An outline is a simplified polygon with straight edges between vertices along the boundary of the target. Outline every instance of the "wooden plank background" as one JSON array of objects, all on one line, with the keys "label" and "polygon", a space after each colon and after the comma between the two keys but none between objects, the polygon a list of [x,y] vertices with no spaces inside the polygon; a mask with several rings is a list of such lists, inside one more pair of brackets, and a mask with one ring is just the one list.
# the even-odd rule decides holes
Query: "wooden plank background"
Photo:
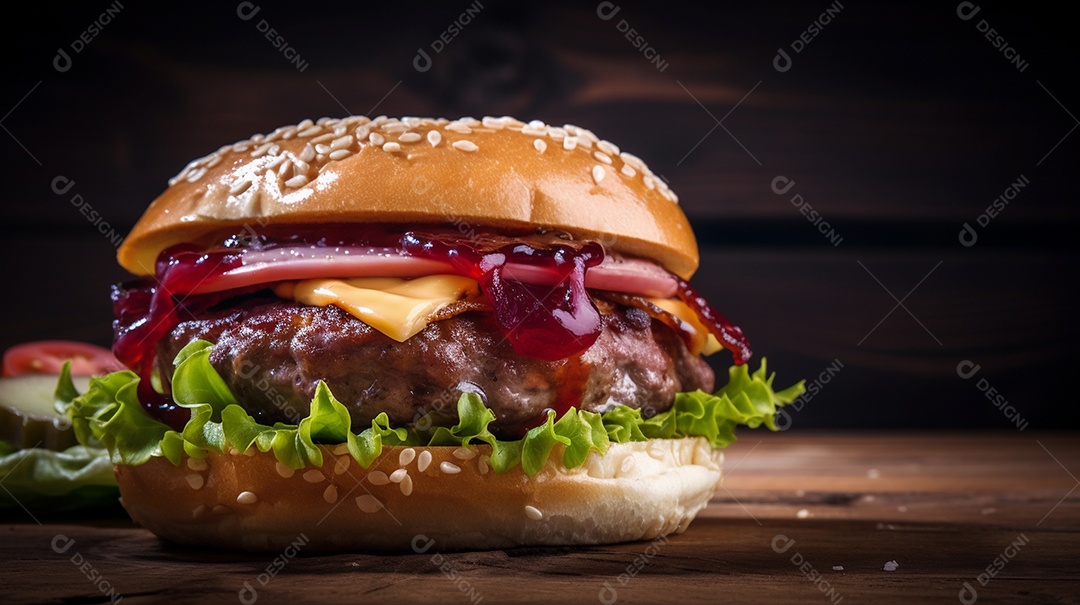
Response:
[{"label": "wooden plank background", "polygon": [[[611,20],[601,19],[615,4],[486,2],[432,5],[330,3],[319,7],[261,3],[254,19],[242,20],[234,3],[187,3],[178,7],[126,5],[106,24],[102,12],[121,3],[31,4],[1,41],[7,58],[0,151],[9,184],[0,241],[10,288],[0,303],[0,346],[36,338],[76,338],[106,344],[110,339],[107,284],[125,278],[112,259],[116,246],[71,203],[76,193],[121,235],[187,161],[237,139],[303,118],[370,112],[404,115],[508,115],[585,125],[643,158],[678,191],[703,245],[703,265],[694,282],[749,335],[759,357],[767,355],[781,382],[819,378],[830,367],[843,367],[792,416],[791,427],[867,427],[1014,428],[1018,420],[1038,429],[1080,428],[1080,414],[1070,398],[1080,329],[1072,297],[1078,277],[1076,170],[1080,97],[1074,83],[1078,53],[1070,21],[1052,7],[981,7],[974,19],[962,20],[954,2],[924,7],[813,3],[721,5],[619,3]],[[959,243],[958,233],[1021,176],[1029,183],[968,248]],[[843,240],[834,247],[791,201],[796,194],[813,206]],[[262,22],[275,29],[308,67],[300,72],[259,30]],[[1028,66],[1021,71],[978,30],[983,19]],[[470,8],[480,11],[438,54],[430,45]],[[791,46],[830,6],[840,11],[796,54]],[[621,31],[632,27],[666,66],[661,72]],[[995,388],[1018,413],[1012,421],[986,397],[978,385]],[[955,368],[965,359],[981,366],[977,376],[964,381]],[[432,69],[420,73],[412,65],[420,48],[432,55]],[[792,57],[792,68],[781,73],[772,65],[780,47]],[[76,183],[65,195],[54,194],[51,183],[60,175]],[[795,183],[783,196],[772,190],[777,176]],[[71,59],[66,72],[53,65],[61,48]]]}]

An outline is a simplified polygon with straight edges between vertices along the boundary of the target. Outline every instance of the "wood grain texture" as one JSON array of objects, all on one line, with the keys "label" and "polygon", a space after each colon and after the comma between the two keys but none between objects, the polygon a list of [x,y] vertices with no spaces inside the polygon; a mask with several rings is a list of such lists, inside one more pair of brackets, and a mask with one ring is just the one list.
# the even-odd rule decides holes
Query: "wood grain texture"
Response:
[{"label": "wood grain texture", "polygon": [[[182,549],[164,545],[147,532],[115,519],[83,524],[60,521],[41,526],[15,518],[0,527],[4,575],[1,602],[97,603],[109,600],[71,559],[87,563],[128,603],[235,603],[248,583],[262,603],[388,602],[393,603],[679,602],[858,603],[925,602],[955,603],[967,581],[985,603],[1071,602],[1080,591],[1080,502],[1075,495],[1080,464],[1080,441],[1071,433],[814,433],[767,435],[747,431],[727,452],[727,477],[712,503],[686,533],[663,541],[580,548],[529,548],[486,552],[413,554],[390,556],[353,554],[289,557],[277,574],[258,577],[274,565],[272,557]],[[51,545],[58,534],[75,541],[66,552],[58,554]],[[997,573],[983,585],[976,579],[989,568]],[[883,569],[889,560],[898,563],[894,572]],[[999,571],[993,564],[997,557],[1007,559]]]}]

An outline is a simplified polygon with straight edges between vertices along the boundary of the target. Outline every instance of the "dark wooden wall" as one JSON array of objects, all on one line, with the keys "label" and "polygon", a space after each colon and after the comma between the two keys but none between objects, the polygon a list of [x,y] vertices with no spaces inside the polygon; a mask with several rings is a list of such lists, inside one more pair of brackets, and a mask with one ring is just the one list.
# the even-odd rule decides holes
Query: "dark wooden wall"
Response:
[{"label": "dark wooden wall", "polygon": [[[1080,146],[1075,23],[1059,9],[947,2],[869,6],[855,1],[700,6],[693,3],[509,3],[481,0],[473,3],[255,3],[260,10],[250,21],[238,17],[238,3],[153,4],[129,2],[31,5],[5,29],[0,151],[9,183],[0,242],[9,286],[2,299],[0,346],[37,338],[71,338],[109,343],[108,283],[125,278],[113,259],[116,241],[186,162],[234,140],[308,117],[373,112],[394,115],[511,115],[584,125],[640,156],[678,192],[702,243],[703,265],[694,282],[749,335],[759,357],[766,355],[782,381],[829,378],[791,417],[792,427],[1009,427],[1020,421],[1040,429],[1080,426],[1074,387],[1080,327],[1072,297],[1078,278],[1076,230],[1080,223],[1076,176]],[[1018,180],[1025,187],[983,228],[976,218]],[[431,44],[471,7],[480,12],[437,54]],[[298,54],[301,71],[258,31],[263,20]],[[1020,416],[1012,422],[979,389],[995,388]],[[979,30],[992,28],[1018,56],[1014,63]],[[631,27],[656,54],[653,62],[621,32]],[[956,366],[967,359],[981,367],[972,379],[959,378]],[[958,237],[965,222],[975,227],[978,241],[966,247]],[[420,48],[432,57],[430,70],[413,68]],[[65,194],[53,193],[57,176],[75,182]],[[799,212],[805,202],[827,226]],[[93,207],[97,221],[80,211],[73,201]],[[122,6],[105,24],[102,12]]]}]

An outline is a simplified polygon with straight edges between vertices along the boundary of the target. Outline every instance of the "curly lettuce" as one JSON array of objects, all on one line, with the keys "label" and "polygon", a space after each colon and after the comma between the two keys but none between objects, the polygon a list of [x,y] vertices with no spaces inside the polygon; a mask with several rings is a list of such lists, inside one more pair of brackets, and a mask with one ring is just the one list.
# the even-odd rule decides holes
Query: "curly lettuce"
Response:
[{"label": "curly lettuce", "polygon": [[701,391],[678,393],[671,409],[648,417],[637,409],[620,406],[601,414],[572,408],[557,419],[551,411],[544,423],[528,431],[522,439],[510,441],[499,439],[488,429],[496,416],[475,393],[463,393],[457,401],[458,423],[452,426],[436,426],[422,420],[409,427],[392,427],[385,412],[373,419],[370,427],[354,434],[348,409],[335,398],[325,383],[319,382],[307,416],[295,424],[275,423],[272,427],[256,422],[241,406],[208,360],[213,344],[200,340],[190,343],[176,356],[172,385],[174,402],[190,410],[191,417],[179,433],[149,416],[136,397],[138,378],[133,372],[118,372],[92,380],[86,393],[74,398],[66,409],[81,443],[101,443],[116,464],[138,465],[160,455],[179,465],[184,454],[198,458],[230,450],[271,452],[280,463],[294,469],[323,466],[323,451],[318,445],[346,445],[349,453],[366,469],[379,457],[385,445],[454,446],[485,444],[491,447],[491,467],[499,474],[519,466],[530,476],[539,472],[560,445],[562,464],[567,468],[578,467],[594,451],[603,454],[611,444],[660,438],[705,437],[714,448],[722,448],[734,442],[736,425],[777,429],[774,418],[778,408],[795,400],[804,391],[803,381],[778,392],[772,387],[774,376],[767,373],[765,360],[753,374],[746,365],[730,367],[728,383],[712,395]]}]

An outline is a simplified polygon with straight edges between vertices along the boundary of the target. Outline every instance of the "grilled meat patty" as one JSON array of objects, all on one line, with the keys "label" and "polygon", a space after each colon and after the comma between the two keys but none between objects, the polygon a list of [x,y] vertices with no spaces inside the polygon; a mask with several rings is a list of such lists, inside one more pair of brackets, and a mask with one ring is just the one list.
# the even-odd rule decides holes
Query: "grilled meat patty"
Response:
[{"label": "grilled meat patty", "polygon": [[372,419],[381,412],[387,413],[393,426],[411,425],[426,414],[438,424],[456,424],[456,403],[462,391],[477,392],[497,416],[490,428],[499,438],[517,439],[550,408],[561,411],[571,407],[600,413],[620,404],[642,409],[647,416],[669,409],[677,392],[699,389],[713,390],[715,374],[699,356],[691,354],[678,334],[641,310],[597,299],[605,327],[596,342],[580,355],[557,361],[546,361],[516,354],[502,335],[491,312],[469,310],[431,324],[404,343],[397,342],[336,307],[307,306],[274,298],[255,298],[227,308],[207,311],[179,324],[158,347],[158,362],[162,376],[171,376],[171,362],[181,348],[196,338],[216,343],[209,360],[248,412],[261,423],[296,422],[305,416],[319,380],[325,381],[334,396],[348,408],[355,432],[371,426]]}]

